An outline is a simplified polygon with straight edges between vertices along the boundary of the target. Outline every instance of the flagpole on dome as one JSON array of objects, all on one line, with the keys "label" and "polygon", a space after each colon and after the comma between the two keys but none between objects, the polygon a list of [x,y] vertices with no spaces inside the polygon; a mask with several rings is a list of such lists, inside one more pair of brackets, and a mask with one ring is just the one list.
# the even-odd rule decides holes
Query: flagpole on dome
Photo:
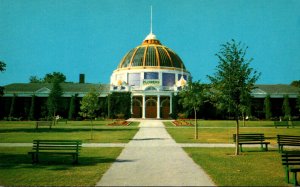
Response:
[{"label": "flagpole on dome", "polygon": [[150,14],[151,12],[150,17],[150,34],[152,34],[152,4],[150,7]]}]

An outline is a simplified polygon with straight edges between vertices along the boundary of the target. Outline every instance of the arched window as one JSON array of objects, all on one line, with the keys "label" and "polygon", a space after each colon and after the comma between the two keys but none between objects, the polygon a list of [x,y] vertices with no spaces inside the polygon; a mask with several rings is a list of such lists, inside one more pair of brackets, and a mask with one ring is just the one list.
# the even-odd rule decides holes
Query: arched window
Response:
[{"label": "arched window", "polygon": [[158,89],[154,88],[156,87],[150,86],[146,88],[145,91],[156,91]]}]

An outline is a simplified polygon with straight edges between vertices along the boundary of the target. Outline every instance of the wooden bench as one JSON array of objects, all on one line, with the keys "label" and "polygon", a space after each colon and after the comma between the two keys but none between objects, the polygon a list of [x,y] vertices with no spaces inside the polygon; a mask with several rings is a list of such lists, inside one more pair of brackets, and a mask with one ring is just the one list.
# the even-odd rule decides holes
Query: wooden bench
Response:
[{"label": "wooden bench", "polygon": [[297,178],[297,173],[300,172],[300,152],[286,152],[282,154],[282,165],[284,166],[285,170],[285,174],[286,182],[288,183],[290,182],[289,177],[290,179],[289,174],[290,172],[293,173],[293,177],[292,182],[294,186],[296,186],[298,185]]},{"label": "wooden bench", "polygon": [[65,119],[61,118],[57,120],[56,119],[56,123],[63,122],[65,122],[66,125],[68,121],[68,119]]},{"label": "wooden bench", "polygon": [[49,126],[50,130],[53,124],[53,122],[51,121],[36,121],[36,129],[38,129],[38,127],[43,126]]},{"label": "wooden bench", "polygon": [[299,146],[300,148],[300,136],[283,135],[277,135],[277,140],[279,152],[282,152],[283,151],[283,147],[286,146]]},{"label": "wooden bench", "polygon": [[289,128],[289,122],[287,121],[274,121],[274,124],[275,128],[280,127],[285,127]]},{"label": "wooden bench", "polygon": [[[258,133],[254,134],[239,134],[239,144],[238,142],[240,149],[241,153],[243,151],[242,146],[244,144],[260,144],[261,146],[261,150],[269,151],[268,150],[268,144],[270,144],[270,142],[265,142],[265,138],[264,134]],[[233,134],[233,139],[235,143],[236,141],[236,134]],[[265,145],[265,148],[262,146]]]},{"label": "wooden bench", "polygon": [[47,155],[71,155],[73,158],[73,163],[76,164],[78,163],[79,150],[80,150],[82,145],[82,141],[78,140],[33,140],[33,144],[32,151],[28,152],[28,154],[32,156],[32,162],[34,163],[38,163],[39,161],[39,156],[40,154]]}]

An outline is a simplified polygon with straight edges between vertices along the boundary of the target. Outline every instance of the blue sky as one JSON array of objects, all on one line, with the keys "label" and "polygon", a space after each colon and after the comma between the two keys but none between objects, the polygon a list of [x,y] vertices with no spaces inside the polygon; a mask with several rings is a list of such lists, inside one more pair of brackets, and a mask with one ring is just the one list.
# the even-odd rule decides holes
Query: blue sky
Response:
[{"label": "blue sky", "polygon": [[172,49],[181,57],[194,79],[208,83],[207,75],[212,75],[215,71],[218,61],[215,55],[220,49],[220,45],[232,39],[242,42],[249,47],[247,57],[254,58],[250,66],[262,73],[257,83],[262,84],[288,84],[294,80],[300,80],[300,0],[294,0],[194,0],[79,0],[0,0],[0,60],[7,64],[7,69],[4,73],[0,73],[0,86],[12,83],[25,83],[29,81],[29,77],[34,75],[42,78],[47,73],[58,71],[66,75],[68,81],[78,82],[80,72],[86,74],[86,82],[95,83],[109,83],[110,75],[117,66],[124,55],[131,49],[139,45],[150,32],[150,6],[153,5],[153,31],[162,43]]}]

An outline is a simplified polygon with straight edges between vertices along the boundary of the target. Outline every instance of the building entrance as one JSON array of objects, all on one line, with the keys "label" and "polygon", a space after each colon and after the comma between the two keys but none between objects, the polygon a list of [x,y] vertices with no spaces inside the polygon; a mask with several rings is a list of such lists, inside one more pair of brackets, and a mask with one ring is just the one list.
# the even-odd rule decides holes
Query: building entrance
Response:
[{"label": "building entrance", "polygon": [[132,104],[132,117],[135,118],[141,118],[142,116],[142,104],[140,100],[136,98],[137,99],[133,99]]},{"label": "building entrance", "polygon": [[157,104],[156,100],[151,98],[152,99],[148,99],[146,102],[146,118],[156,118],[157,116]]},{"label": "building entrance", "polygon": [[170,102],[168,98],[167,98],[163,100],[161,104],[161,118],[165,119],[170,118]]}]

